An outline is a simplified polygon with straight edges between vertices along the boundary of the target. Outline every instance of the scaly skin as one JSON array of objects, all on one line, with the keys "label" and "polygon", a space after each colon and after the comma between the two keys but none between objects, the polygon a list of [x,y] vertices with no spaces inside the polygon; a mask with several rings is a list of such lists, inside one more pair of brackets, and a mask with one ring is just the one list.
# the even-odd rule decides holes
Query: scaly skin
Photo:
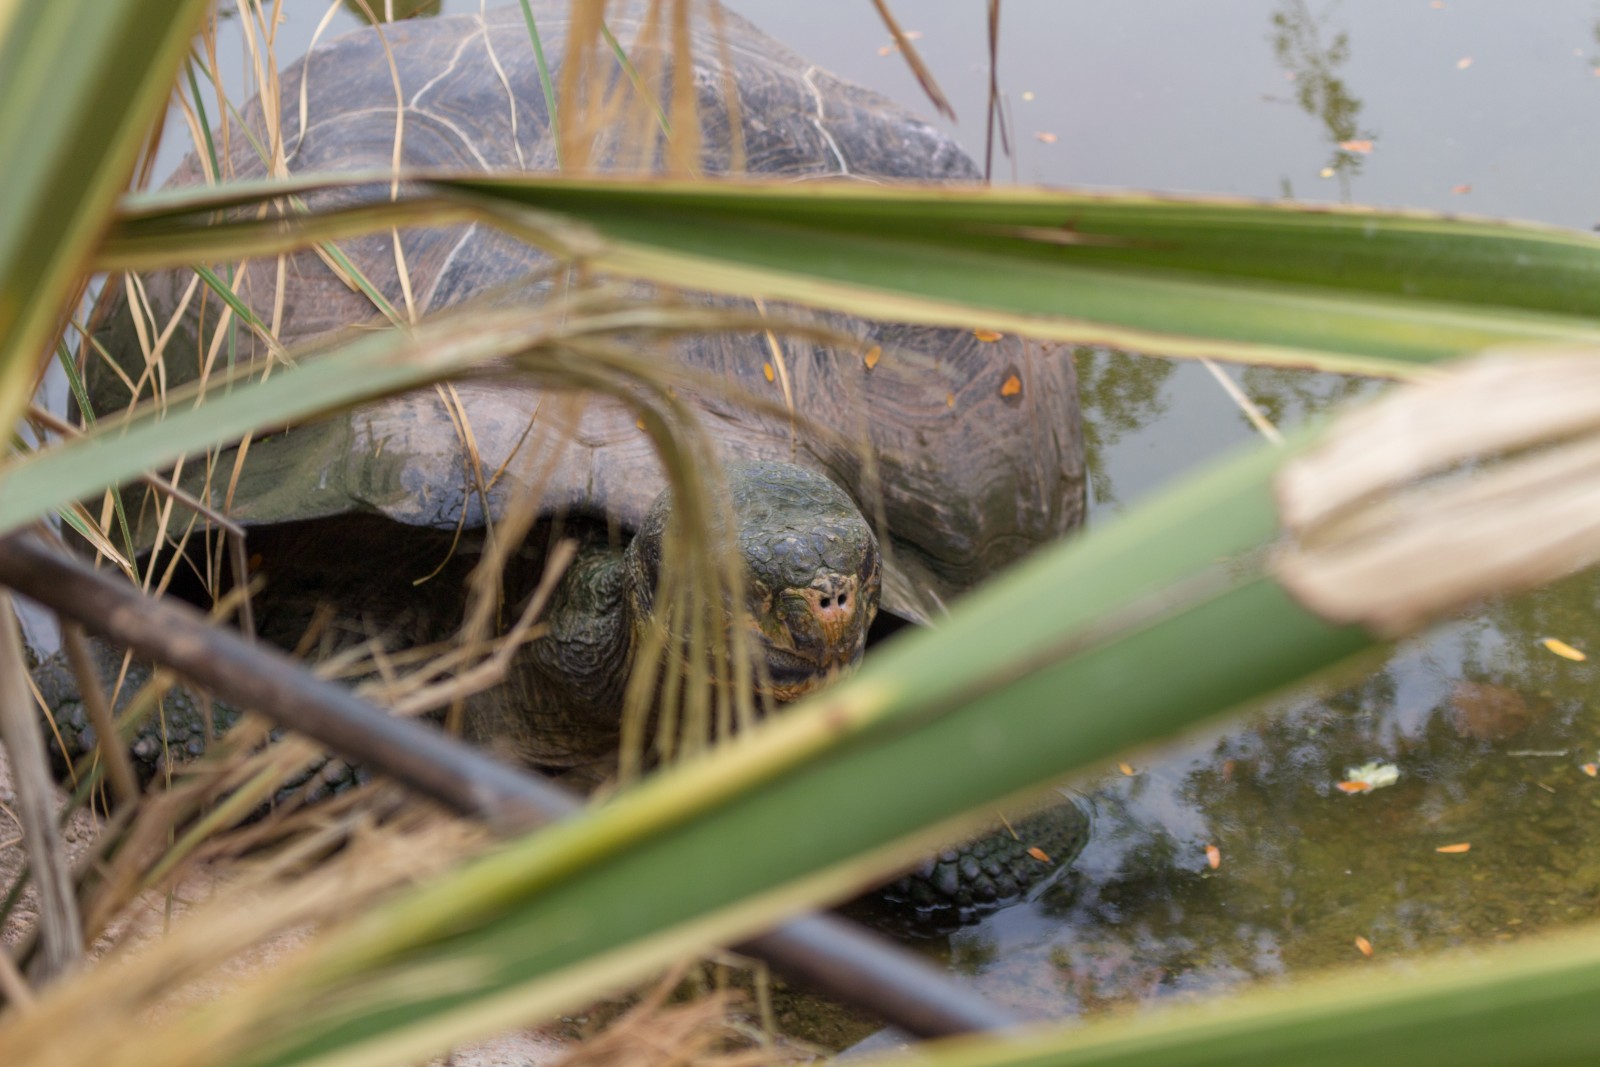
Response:
[{"label": "scaly skin", "polygon": [[[745,611],[758,659],[753,673],[777,704],[797,699],[859,662],[877,606],[881,565],[875,536],[849,496],[821,475],[784,462],[729,464],[725,472],[734,528],[732,538],[745,564]],[[623,697],[639,639],[653,610],[673,496],[669,489],[658,498],[625,550],[601,543],[584,546],[561,582],[543,618],[550,632],[522,650],[505,684],[475,696],[468,704],[474,737],[522,763],[553,769],[584,768],[584,778],[602,778],[618,747]]]},{"label": "scaly skin", "polygon": [[[623,696],[641,630],[648,618],[662,566],[662,542],[674,503],[670,491],[659,499],[626,549],[598,541],[583,546],[557,587],[542,619],[549,632],[520,649],[506,682],[469,698],[467,724],[473,739],[521,763],[569,772],[575,784],[601,779],[616,757]],[[824,477],[787,463],[731,464],[726,472],[736,544],[746,565],[744,614],[760,660],[756,672],[779,704],[803,696],[859,662],[877,605],[881,565],[873,532],[848,496]],[[941,853],[886,889],[884,899],[895,903],[903,921],[921,927],[956,924],[1001,904],[1071,859],[1083,837],[1082,814],[1069,806],[1052,818],[1034,818],[1017,823],[1020,839],[1005,831]],[[208,734],[202,703],[180,686],[131,744],[138,774],[148,782],[166,766],[201,754]],[[34,671],[69,754],[80,755],[95,744],[70,671],[57,655]],[[340,603],[350,617],[422,640],[438,607],[417,595],[400,605],[374,594],[368,603]],[[313,796],[364,777],[360,770],[332,760],[289,786],[309,785]],[[294,619],[307,611],[299,590],[281,590],[263,606],[277,614],[279,640],[295,641]],[[122,657],[98,646],[102,677],[115,678]],[[213,706],[212,726],[220,734],[239,717],[231,708]],[[136,664],[122,692],[126,698],[149,673]],[[315,585],[319,595],[350,595],[332,583]],[[1044,848],[1048,862],[1028,853],[1029,847]],[[303,547],[290,539],[286,551]]]}]

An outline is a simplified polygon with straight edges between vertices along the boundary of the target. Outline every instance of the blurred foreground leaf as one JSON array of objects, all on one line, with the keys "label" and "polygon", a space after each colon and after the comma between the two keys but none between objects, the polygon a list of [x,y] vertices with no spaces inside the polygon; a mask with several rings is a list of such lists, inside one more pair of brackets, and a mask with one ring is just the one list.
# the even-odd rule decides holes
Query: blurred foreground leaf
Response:
[{"label": "blurred foreground leaf", "polygon": [[1426,363],[1510,342],[1600,342],[1600,238],[1550,227],[1359,208],[1015,188],[887,187],[862,183],[788,184],[418,173],[395,205],[369,203],[266,222],[217,223],[217,210],[251,208],[288,194],[304,198],[390,180],[380,175],[300,176],[283,183],[249,183],[207,191],[171,190],[130,199],[102,254],[102,265],[134,268],[259,255],[396,224],[476,218],[505,228],[561,257],[624,276],[823,306],[871,317],[1003,330],[1171,356],[1204,356],[1352,373],[1407,376]]}]

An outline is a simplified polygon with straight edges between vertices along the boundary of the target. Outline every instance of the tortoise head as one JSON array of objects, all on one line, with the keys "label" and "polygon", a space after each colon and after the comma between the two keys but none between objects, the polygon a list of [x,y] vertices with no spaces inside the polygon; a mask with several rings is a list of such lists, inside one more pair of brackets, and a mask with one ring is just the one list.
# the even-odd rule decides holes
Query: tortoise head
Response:
[{"label": "tortoise head", "polygon": [[[748,625],[760,663],[755,675],[775,701],[796,700],[860,662],[868,630],[877,613],[881,587],[881,561],[876,536],[851,497],[825,476],[789,463],[768,461],[727,465],[726,472],[736,545],[746,568],[743,612],[730,612],[729,625]],[[673,500],[670,488],[656,499],[627,552],[635,611],[651,611],[661,565],[662,541]]]}]

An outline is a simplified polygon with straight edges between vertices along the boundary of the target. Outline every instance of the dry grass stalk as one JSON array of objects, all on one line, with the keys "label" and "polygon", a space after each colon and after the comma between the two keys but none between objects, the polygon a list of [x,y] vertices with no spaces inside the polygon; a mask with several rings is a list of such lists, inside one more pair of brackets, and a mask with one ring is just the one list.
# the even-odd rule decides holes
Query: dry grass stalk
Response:
[{"label": "dry grass stalk", "polygon": [[32,971],[36,981],[48,982],[65,974],[82,957],[83,929],[71,888],[68,863],[56,824],[56,790],[50,774],[45,748],[33,712],[33,701],[25,683],[26,668],[20,627],[9,592],[0,591],[0,737],[10,758],[25,846],[39,899],[42,952]]},{"label": "dry grass stalk", "polygon": [[679,968],[662,980],[633,1008],[599,1034],[582,1042],[570,1055],[560,1061],[560,1067],[760,1067],[797,1062],[805,1057],[792,1047],[754,1040],[735,1016],[743,999],[737,991],[721,990],[702,994],[685,1003],[668,1003],[684,974]]}]

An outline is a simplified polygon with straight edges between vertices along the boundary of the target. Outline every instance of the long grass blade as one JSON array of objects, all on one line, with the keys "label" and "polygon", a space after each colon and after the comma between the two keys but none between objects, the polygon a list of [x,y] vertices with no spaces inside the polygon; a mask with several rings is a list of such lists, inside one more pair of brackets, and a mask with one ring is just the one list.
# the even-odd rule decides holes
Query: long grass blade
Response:
[{"label": "long grass blade", "polygon": [[367,206],[318,213],[313,219],[198,227],[214,210],[251,206],[273,195],[342,189],[376,180],[375,176],[317,178],[133,198],[103,251],[105,267],[146,267],[185,259],[281,250],[398,221],[481,219],[597,269],[674,284],[689,276],[706,289],[821,305],[866,316],[1010,330],[1083,343],[1104,343],[1172,356],[1203,356],[1393,376],[1415,375],[1428,363],[1503,343],[1600,342],[1600,237],[1552,228],[1409,212],[1021,189],[959,190],[846,185],[698,184],[645,181],[420,175],[412,197],[388,210]]},{"label": "long grass blade", "polygon": [[171,82],[205,6],[204,0],[61,0],[55,3],[7,5],[0,42],[0,426],[13,426],[28,403],[34,377],[88,262],[117,195],[122,190],[150,125],[165,102]]}]

